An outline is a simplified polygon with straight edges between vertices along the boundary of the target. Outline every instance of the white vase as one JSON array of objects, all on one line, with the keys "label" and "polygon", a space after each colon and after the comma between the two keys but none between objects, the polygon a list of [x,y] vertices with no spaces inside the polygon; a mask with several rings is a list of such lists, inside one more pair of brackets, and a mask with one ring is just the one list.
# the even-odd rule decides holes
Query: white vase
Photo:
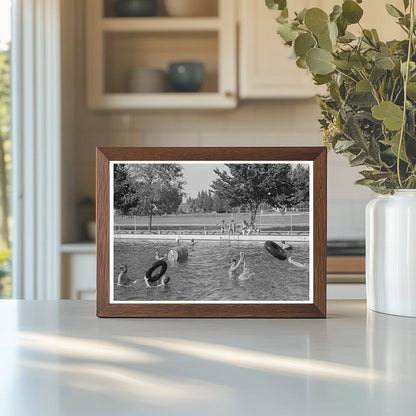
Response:
[{"label": "white vase", "polygon": [[393,196],[381,196],[369,202],[366,208],[366,274],[367,304],[368,308],[378,312],[403,316],[416,317],[416,190],[397,190]]}]

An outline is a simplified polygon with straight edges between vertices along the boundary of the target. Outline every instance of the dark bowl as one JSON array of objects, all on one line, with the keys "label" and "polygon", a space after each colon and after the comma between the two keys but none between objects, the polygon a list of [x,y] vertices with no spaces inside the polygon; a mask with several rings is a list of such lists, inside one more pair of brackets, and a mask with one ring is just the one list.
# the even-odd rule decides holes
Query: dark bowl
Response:
[{"label": "dark bowl", "polygon": [[198,92],[201,88],[204,82],[205,78],[205,68],[203,63],[197,62],[174,62],[169,65],[169,79],[174,90],[178,92]]},{"label": "dark bowl", "polygon": [[155,16],[157,12],[157,4],[156,0],[119,0],[115,3],[114,8],[116,16],[123,17],[146,17]]}]

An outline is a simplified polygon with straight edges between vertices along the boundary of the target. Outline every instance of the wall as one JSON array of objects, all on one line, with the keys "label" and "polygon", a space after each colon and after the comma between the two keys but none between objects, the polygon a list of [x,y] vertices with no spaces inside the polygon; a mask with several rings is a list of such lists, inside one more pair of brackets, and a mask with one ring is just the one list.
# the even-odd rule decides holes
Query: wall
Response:
[{"label": "wall", "polygon": [[[95,191],[95,147],[100,146],[302,146],[321,145],[321,135],[318,122],[319,108],[315,100],[269,101],[242,102],[237,110],[229,111],[152,111],[130,112],[93,112],[86,109],[85,102],[85,42],[83,1],[75,0],[75,39],[70,49],[64,49],[65,61],[69,67],[64,68],[66,87],[63,91],[68,91],[68,100],[74,92],[73,100],[75,108],[71,126],[74,141],[64,147],[63,161],[66,168],[66,187],[71,188],[72,202],[66,195],[62,215],[66,217],[65,210],[74,212],[76,201],[85,196],[93,196]],[[359,169],[352,170],[342,157],[330,154],[328,172],[328,237],[333,238],[355,238],[364,236],[364,207],[368,199],[372,198],[372,193],[365,188],[354,185]],[[63,233],[64,242],[76,239],[72,226],[67,228]]]}]

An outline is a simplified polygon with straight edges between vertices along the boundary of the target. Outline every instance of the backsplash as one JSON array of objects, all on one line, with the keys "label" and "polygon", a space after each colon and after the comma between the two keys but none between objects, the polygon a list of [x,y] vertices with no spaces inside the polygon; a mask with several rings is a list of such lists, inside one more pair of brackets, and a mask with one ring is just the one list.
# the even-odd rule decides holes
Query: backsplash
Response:
[{"label": "backsplash", "polygon": [[[319,116],[319,109],[314,100],[307,101],[257,102],[244,103],[236,110],[227,112],[159,111],[119,114],[83,112],[76,120],[78,179],[77,187],[81,195],[93,195],[95,190],[94,178],[95,172],[95,146],[291,146],[302,146],[321,145],[321,134],[317,120]],[[352,169],[342,157],[330,153],[328,160],[328,237],[333,239],[348,238],[362,238],[364,234],[364,206],[373,194],[365,187],[354,185],[359,169]]]}]

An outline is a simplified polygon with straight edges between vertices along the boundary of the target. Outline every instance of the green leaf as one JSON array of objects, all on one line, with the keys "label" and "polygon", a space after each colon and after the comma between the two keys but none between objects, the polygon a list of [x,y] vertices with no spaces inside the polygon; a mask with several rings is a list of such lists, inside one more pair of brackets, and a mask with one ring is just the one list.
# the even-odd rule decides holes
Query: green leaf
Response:
[{"label": "green leaf", "polygon": [[291,42],[295,40],[298,35],[298,32],[291,27],[290,25],[285,23],[286,24],[280,24],[277,31],[284,41],[289,44]]},{"label": "green leaf", "polygon": [[305,15],[307,10],[306,8],[305,8],[300,11],[302,12],[297,13],[296,16],[297,20],[302,23],[304,22]]},{"label": "green leaf", "polygon": [[402,125],[403,111],[400,106],[397,105],[390,101],[384,101],[379,104],[372,107],[372,114],[375,119],[383,121],[386,128],[393,131],[400,130]]},{"label": "green leaf", "polygon": [[371,31],[373,38],[376,42],[379,42],[380,40],[376,29],[371,29]]},{"label": "green leaf", "polygon": [[409,7],[409,0],[403,0],[403,2],[405,10]]},{"label": "green leaf", "polygon": [[308,33],[301,33],[296,39],[294,43],[294,49],[297,56],[300,57],[304,58],[305,57],[307,52],[316,45],[316,42],[312,35]]},{"label": "green leaf", "polygon": [[358,23],[363,15],[363,10],[355,1],[349,0],[345,0],[342,6],[343,11],[342,15],[349,24],[353,24]]},{"label": "green leaf", "polygon": [[351,56],[349,61],[351,65],[355,68],[359,70],[362,70],[368,63],[368,61],[362,56],[358,54],[355,54]]},{"label": "green leaf", "polygon": [[343,152],[347,150],[352,146],[354,145],[354,142],[349,140],[338,140],[334,147],[334,151],[337,152]]},{"label": "green leaf", "polygon": [[333,60],[332,63],[338,68],[342,70],[349,70],[353,67],[352,66],[350,63],[350,62],[342,60]]},{"label": "green leaf", "polygon": [[367,157],[368,156],[364,153],[366,152],[361,152],[360,154],[351,160],[350,161],[350,165],[351,167],[355,167],[361,165],[366,161]]},{"label": "green leaf", "polygon": [[338,5],[335,5],[331,14],[329,15],[330,19],[331,22],[335,22],[342,14],[342,7]]},{"label": "green leaf", "polygon": [[272,10],[282,10],[286,8],[287,6],[287,1],[285,0],[265,0],[265,3],[268,8]]},{"label": "green leaf", "polygon": [[407,84],[407,94],[408,98],[415,100],[416,100],[416,82],[411,82]]},{"label": "green leaf", "polygon": [[316,85],[323,85],[329,83],[331,80],[331,76],[327,74],[328,75],[323,75],[315,74],[313,77],[313,79]]},{"label": "green leaf", "polygon": [[372,88],[371,87],[371,83],[367,80],[366,79],[359,81],[356,85],[356,91],[360,93],[363,92],[371,92]]},{"label": "green leaf", "polygon": [[319,34],[318,37],[318,44],[320,48],[325,50],[329,52],[333,52],[334,50],[334,45],[331,39],[328,27],[327,28],[327,29]]},{"label": "green leaf", "polygon": [[381,172],[374,170],[370,170],[372,171],[363,171],[359,172],[364,178],[368,179],[377,180],[384,179],[390,176],[392,174],[389,172]]},{"label": "green leaf", "polygon": [[386,70],[393,70],[394,68],[395,63],[392,58],[393,57],[379,56],[375,58],[375,64],[378,68]]},{"label": "green leaf", "polygon": [[394,6],[390,4],[386,4],[385,7],[388,13],[392,16],[397,18],[402,17],[405,15],[398,9]]},{"label": "green leaf", "polygon": [[344,132],[347,138],[351,140],[361,149],[366,148],[366,140],[363,131],[361,127],[362,123],[360,118],[356,115],[351,115],[346,121],[344,127]]},{"label": "green leaf", "polygon": [[316,74],[322,75],[326,75],[334,71],[335,67],[336,66],[332,63],[333,59],[333,55],[331,53],[319,48],[313,48],[308,51],[306,55],[306,62],[310,71],[315,75]]},{"label": "green leaf", "polygon": [[347,27],[348,27],[348,23],[345,18],[341,15],[342,16],[339,16],[336,22],[338,29],[339,33],[341,37],[345,35]]},{"label": "green leaf", "polygon": [[[391,146],[391,149],[393,153],[398,158],[400,139],[400,132],[398,132],[392,139],[388,144]],[[404,161],[407,162],[409,161],[405,150],[405,140],[403,140],[402,145],[400,151],[400,156],[399,158]]]},{"label": "green leaf", "polygon": [[318,35],[326,30],[327,30],[328,16],[322,9],[318,8],[312,8],[307,10],[305,15],[304,22],[305,25],[313,34]]},{"label": "green leaf", "polygon": [[[340,37],[339,37],[338,41],[342,43],[348,43],[356,39],[356,36],[350,32],[349,31],[345,31],[344,35]],[[339,28],[337,24],[337,28],[339,31]]]},{"label": "green leaf", "polygon": [[298,57],[296,61],[297,68],[298,67],[302,69],[308,69],[305,58],[303,57]]}]

